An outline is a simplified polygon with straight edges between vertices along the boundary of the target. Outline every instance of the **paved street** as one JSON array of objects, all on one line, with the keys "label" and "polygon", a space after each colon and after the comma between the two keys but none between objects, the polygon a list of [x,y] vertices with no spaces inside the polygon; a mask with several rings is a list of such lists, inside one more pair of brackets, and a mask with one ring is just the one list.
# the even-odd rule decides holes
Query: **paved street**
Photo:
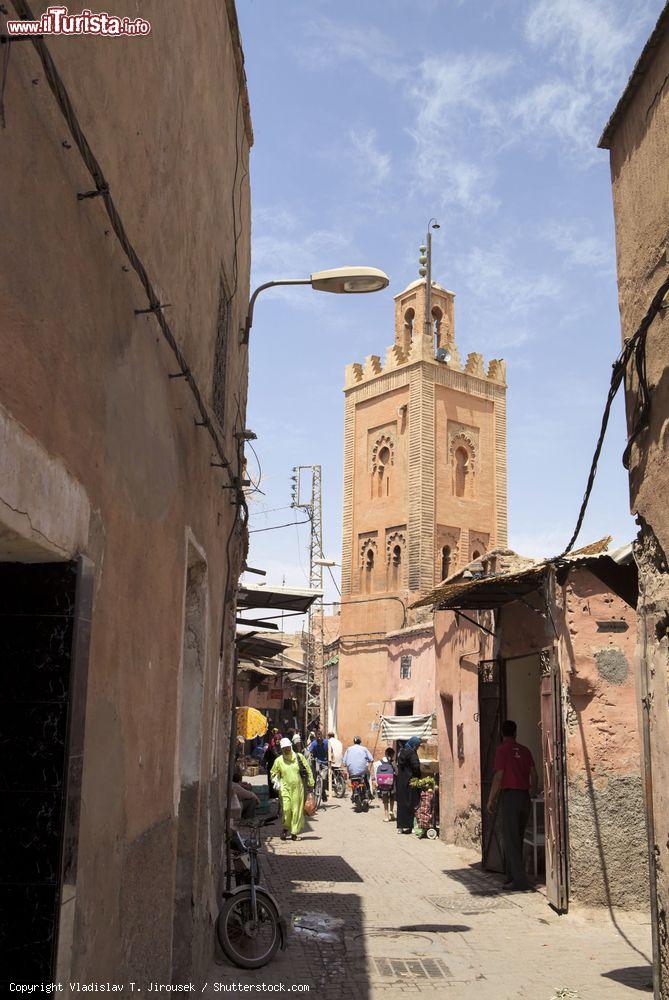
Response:
[{"label": "paved street", "polygon": [[[435,842],[397,834],[394,824],[383,824],[380,806],[356,816],[348,800],[335,800],[313,818],[298,843],[279,841],[279,825],[265,828],[267,837],[262,857],[263,873],[290,925],[288,946],[271,965],[256,973],[235,969],[219,954],[209,982],[309,984],[311,995],[328,1000],[353,997],[363,999],[408,993],[464,1000],[554,1000],[641,997],[650,981],[650,926],[644,918],[615,914],[618,930],[607,916],[578,911],[559,918],[549,907],[542,893],[503,894],[498,879],[479,870],[474,853]],[[315,931],[298,928],[301,921],[313,924]]]}]

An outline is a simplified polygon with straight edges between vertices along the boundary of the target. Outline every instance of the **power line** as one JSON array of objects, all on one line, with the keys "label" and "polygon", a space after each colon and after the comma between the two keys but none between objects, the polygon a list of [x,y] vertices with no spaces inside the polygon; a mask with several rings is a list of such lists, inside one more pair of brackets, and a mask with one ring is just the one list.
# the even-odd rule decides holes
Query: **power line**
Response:
[{"label": "power line", "polygon": [[302,521],[294,521],[285,523],[280,525],[264,527],[262,528],[250,530],[249,534],[269,531],[276,530],[283,528],[295,526],[303,524],[309,523],[310,519],[307,519]]}]

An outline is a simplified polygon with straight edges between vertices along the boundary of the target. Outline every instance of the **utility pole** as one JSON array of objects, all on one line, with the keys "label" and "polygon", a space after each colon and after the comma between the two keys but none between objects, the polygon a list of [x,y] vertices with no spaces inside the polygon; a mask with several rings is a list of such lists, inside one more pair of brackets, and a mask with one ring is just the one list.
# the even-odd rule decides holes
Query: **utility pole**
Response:
[{"label": "utility pole", "polygon": [[[306,511],[310,522],[310,547],[309,588],[322,590],[323,584],[322,481],[322,467],[318,465],[304,465],[293,468],[292,506]],[[314,601],[310,608],[308,615],[307,668],[304,726],[304,740],[307,738],[309,721],[316,709],[320,715],[321,729],[324,724],[324,710],[323,706],[325,690],[323,662],[324,630],[323,615],[324,611],[323,596]],[[310,497],[307,501],[304,496],[303,480],[310,475],[311,481]],[[320,692],[318,699],[311,695],[311,689],[314,684],[319,684]]]}]

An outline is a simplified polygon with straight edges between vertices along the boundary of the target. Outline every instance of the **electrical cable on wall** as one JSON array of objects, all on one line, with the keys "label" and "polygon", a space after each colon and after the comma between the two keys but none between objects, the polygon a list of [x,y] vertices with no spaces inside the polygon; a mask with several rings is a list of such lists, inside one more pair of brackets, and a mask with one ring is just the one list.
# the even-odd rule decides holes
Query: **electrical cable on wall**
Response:
[{"label": "electrical cable on wall", "polygon": [[[113,230],[128,261],[140,280],[148,301],[148,309],[135,310],[136,314],[153,314],[177,362],[179,377],[183,377],[195,401],[200,419],[195,421],[196,425],[204,427],[212,440],[221,463],[210,463],[226,470],[235,488],[236,484],[223,443],[197,383],[164,314],[166,303],[161,303],[149,275],[128,236],[111,193],[100,163],[94,155],[82,130],[67,90],[45,42],[39,37],[29,38],[40,58],[47,81],[53,93],[83,162],[94,182],[95,190],[78,194],[79,199],[101,197]],[[12,4],[22,19],[35,20],[29,4],[24,0],[12,0]],[[237,497],[243,494],[237,485]]]},{"label": "electrical cable on wall", "polygon": [[645,348],[648,331],[652,322],[662,309],[668,308],[664,301],[669,293],[669,276],[660,286],[654,295],[650,305],[632,337],[626,340],[620,355],[613,365],[613,371],[598,438],[588,477],[586,488],[574,532],[566,548],[560,555],[564,556],[571,551],[580,532],[592,490],[613,401],[624,379],[628,363],[634,357],[641,398],[640,403],[635,407],[634,424],[623,455],[623,465],[628,469],[631,449],[636,439],[648,423],[651,401],[646,376]]}]

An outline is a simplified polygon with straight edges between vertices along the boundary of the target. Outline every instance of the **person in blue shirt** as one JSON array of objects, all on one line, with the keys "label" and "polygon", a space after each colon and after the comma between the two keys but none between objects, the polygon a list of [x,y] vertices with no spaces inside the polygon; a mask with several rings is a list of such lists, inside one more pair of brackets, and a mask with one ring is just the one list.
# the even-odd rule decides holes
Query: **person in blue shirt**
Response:
[{"label": "person in blue shirt", "polygon": [[313,774],[315,779],[317,774],[317,770],[320,770],[323,777],[322,803],[326,803],[327,799],[328,773],[328,740],[323,738],[322,732],[318,731],[317,735],[309,744],[307,749],[311,757]]},{"label": "person in blue shirt", "polygon": [[369,766],[373,759],[372,755],[368,749],[363,745],[359,737],[355,737],[353,745],[347,749],[343,759],[343,764],[347,771],[349,778],[356,778],[363,777],[365,781],[369,797],[371,798],[371,789],[369,779]]}]

